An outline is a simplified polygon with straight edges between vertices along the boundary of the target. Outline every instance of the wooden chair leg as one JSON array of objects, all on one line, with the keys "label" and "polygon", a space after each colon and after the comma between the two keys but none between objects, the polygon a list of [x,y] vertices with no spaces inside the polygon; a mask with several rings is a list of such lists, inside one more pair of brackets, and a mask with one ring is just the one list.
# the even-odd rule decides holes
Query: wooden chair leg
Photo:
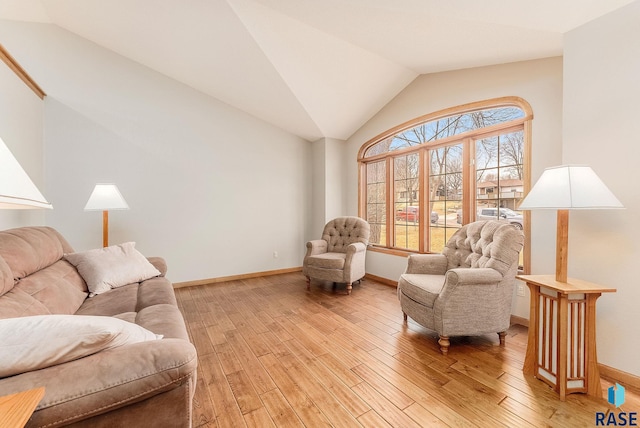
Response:
[{"label": "wooden chair leg", "polygon": [[306,276],[306,280],[307,288],[308,292],[310,289],[310,277],[308,276]]},{"label": "wooden chair leg", "polygon": [[498,334],[500,342],[500,346],[505,346],[506,340],[506,331],[502,331],[504,332],[499,332]]},{"label": "wooden chair leg", "polygon": [[403,319],[405,323],[407,323],[408,317],[406,313],[404,311],[403,314]]},{"label": "wooden chair leg", "polygon": [[438,342],[440,346],[440,349],[443,355],[446,356],[448,355],[448,352],[450,345],[449,337],[447,336],[439,335],[440,338]]},{"label": "wooden chair leg", "polygon": [[347,282],[346,291],[347,289],[347,294],[350,295],[352,290],[352,284],[350,281],[348,284]]}]

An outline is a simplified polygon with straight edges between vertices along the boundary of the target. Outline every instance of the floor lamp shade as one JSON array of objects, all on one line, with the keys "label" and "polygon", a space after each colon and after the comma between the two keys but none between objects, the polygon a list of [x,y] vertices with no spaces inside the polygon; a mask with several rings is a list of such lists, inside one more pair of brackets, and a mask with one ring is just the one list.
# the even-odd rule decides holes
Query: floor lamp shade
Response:
[{"label": "floor lamp shade", "polygon": [[44,208],[51,209],[52,205],[46,200],[12,154],[1,138],[0,141],[0,209],[23,209]]},{"label": "floor lamp shade", "polygon": [[556,264],[556,281],[566,283],[567,279],[568,245],[568,232],[569,210],[598,209],[615,209],[624,208],[622,204],[613,194],[590,167],[577,165],[563,165],[546,169],[519,206],[519,210],[557,209]]},{"label": "floor lamp shade", "polygon": [[115,184],[96,184],[96,185],[87,202],[84,209],[88,211],[123,210],[129,209],[128,205]]},{"label": "floor lamp shade", "polygon": [[108,214],[109,210],[128,210],[129,206],[119,191],[115,184],[97,184],[91,194],[87,203],[84,209],[88,211],[103,211],[103,247],[108,247]]},{"label": "floor lamp shade", "polygon": [[550,209],[565,209],[569,210],[578,209],[608,209],[623,208],[622,204],[613,194],[590,167],[575,165],[565,165],[556,167],[547,168],[519,206],[519,210]]}]

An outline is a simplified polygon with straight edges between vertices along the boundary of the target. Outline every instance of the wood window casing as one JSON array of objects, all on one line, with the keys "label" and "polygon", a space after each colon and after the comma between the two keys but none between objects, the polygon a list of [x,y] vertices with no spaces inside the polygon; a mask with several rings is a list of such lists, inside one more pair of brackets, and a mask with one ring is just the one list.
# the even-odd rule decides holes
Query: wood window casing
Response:
[{"label": "wood window casing", "polygon": [[[415,118],[380,134],[363,145],[358,152],[359,176],[359,215],[366,219],[366,189],[362,184],[366,179],[366,164],[377,161],[384,161],[387,169],[386,190],[386,238],[384,244],[372,244],[371,251],[404,256],[414,252],[425,253],[431,248],[430,213],[431,202],[429,185],[430,151],[459,144],[463,144],[462,161],[462,224],[474,221],[476,214],[476,199],[475,142],[479,140],[515,132],[523,132],[523,148],[522,177],[524,194],[528,191],[530,184],[531,134],[532,109],[526,101],[518,97],[502,97],[449,108]],[[416,145],[367,156],[367,150],[377,144],[398,134],[424,124],[453,116],[502,107],[517,107],[523,112],[522,117],[505,122],[479,128]],[[417,152],[419,159],[419,201],[419,250],[394,247],[396,229],[395,224],[395,196],[393,168],[394,159]],[[525,273],[529,271],[530,259],[529,251],[530,245],[530,214],[524,211],[523,229],[525,233],[525,249],[523,255],[523,265]]]}]

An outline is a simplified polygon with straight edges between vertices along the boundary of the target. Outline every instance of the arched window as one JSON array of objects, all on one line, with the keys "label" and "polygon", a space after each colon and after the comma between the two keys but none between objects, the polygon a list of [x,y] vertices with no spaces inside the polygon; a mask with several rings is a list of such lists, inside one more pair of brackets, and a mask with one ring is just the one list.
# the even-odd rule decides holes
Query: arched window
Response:
[{"label": "arched window", "polygon": [[499,218],[506,219],[518,227],[528,230],[527,219],[517,208],[528,186],[531,121],[533,117],[529,103],[517,97],[505,97],[451,108],[420,117],[398,126],[374,138],[361,147],[358,157],[360,171],[359,214],[370,222],[372,233],[370,241],[374,250],[403,253],[408,252],[441,252],[446,242],[461,225],[478,219]]}]

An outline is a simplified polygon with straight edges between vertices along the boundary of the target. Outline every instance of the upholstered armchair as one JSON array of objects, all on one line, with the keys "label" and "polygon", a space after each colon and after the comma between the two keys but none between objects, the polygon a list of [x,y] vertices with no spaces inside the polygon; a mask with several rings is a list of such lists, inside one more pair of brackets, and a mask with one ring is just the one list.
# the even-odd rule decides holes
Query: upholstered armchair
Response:
[{"label": "upholstered armchair", "polygon": [[507,222],[495,220],[475,222],[465,225],[450,238],[441,254],[418,254],[409,256],[406,271],[400,278],[398,285],[398,295],[406,323],[408,316],[421,325],[438,333],[441,353],[447,355],[451,336],[468,336],[498,333],[501,345],[505,344],[506,331],[510,325],[510,320],[514,281],[518,266],[519,254],[523,246],[524,238],[522,231]]},{"label": "upholstered armchair", "polygon": [[322,239],[309,241],[306,245],[307,249],[303,264],[303,273],[307,279],[307,289],[310,289],[311,278],[346,284],[347,295],[351,293],[353,282],[360,280],[365,274],[365,258],[370,232],[370,226],[366,221],[358,217],[337,217],[326,224],[323,231]]}]

